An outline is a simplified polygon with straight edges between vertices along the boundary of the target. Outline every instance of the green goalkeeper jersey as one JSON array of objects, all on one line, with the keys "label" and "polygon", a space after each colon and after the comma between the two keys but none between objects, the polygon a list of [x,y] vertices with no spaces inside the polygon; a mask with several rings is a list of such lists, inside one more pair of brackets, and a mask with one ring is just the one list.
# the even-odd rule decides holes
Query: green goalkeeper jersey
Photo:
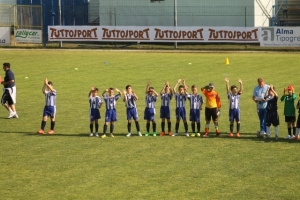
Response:
[{"label": "green goalkeeper jersey", "polygon": [[284,115],[287,116],[295,116],[295,109],[296,111],[294,103],[296,99],[296,96],[293,92],[292,95],[284,95],[281,97],[281,101],[284,101],[285,105],[284,103]]}]

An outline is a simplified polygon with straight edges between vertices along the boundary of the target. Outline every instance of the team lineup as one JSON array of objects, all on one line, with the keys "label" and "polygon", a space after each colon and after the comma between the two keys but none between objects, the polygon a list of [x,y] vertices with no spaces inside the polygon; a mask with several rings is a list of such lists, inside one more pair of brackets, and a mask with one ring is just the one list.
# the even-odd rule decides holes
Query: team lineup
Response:
[{"label": "team lineup", "polygon": [[[198,89],[196,85],[192,85],[189,92],[189,87],[184,79],[179,79],[172,89],[168,81],[165,83],[159,93],[155,91],[150,82],[146,83],[145,96],[145,102],[144,119],[146,122],[146,131],[143,136],[153,135],[154,136],[160,135],[179,136],[180,121],[182,120],[184,129],[184,135],[195,137],[209,137],[211,120],[213,123],[216,137],[220,136],[218,121],[221,111],[221,102],[219,93],[215,91],[215,87],[212,82],[207,85],[200,88],[201,92],[205,99],[198,93]],[[93,86],[89,92],[88,97],[90,108],[90,137],[95,136],[99,137],[99,129],[100,109],[105,102],[105,120],[102,133],[100,138],[114,137],[114,124],[117,120],[117,114],[116,105],[118,100],[122,99],[126,106],[127,124],[127,137],[132,136],[132,121],[134,121],[137,136],[142,136],[136,103],[138,97],[131,85],[127,85],[122,92],[116,88],[108,88],[103,91],[101,97],[98,95],[99,89]],[[270,138],[270,128],[273,124],[275,131],[275,139],[279,138],[278,128],[279,124],[279,116],[277,110],[278,95],[274,86],[265,84],[262,78],[257,79],[258,84],[254,89],[252,98],[257,107],[260,129],[257,133],[258,137]],[[225,77],[225,82],[228,101],[229,117],[229,132],[228,137],[240,137],[240,96],[243,91],[242,79],[238,79],[239,87],[229,84],[229,79]],[[289,85],[284,91],[280,99],[284,104],[284,114],[288,132],[287,139],[298,139],[300,128],[300,122],[299,115],[296,123],[296,109],[300,109],[300,99],[295,108],[295,104],[296,97],[293,86]],[[16,101],[16,89],[14,73],[10,69],[10,63],[3,63],[3,69],[5,73],[4,81],[0,76],[0,81],[4,88],[1,103],[9,112],[8,118],[19,118],[15,107]],[[56,107],[56,91],[54,88],[53,83],[46,78],[42,87],[42,91],[45,96],[45,105],[42,118],[41,126],[37,133],[44,134],[47,120],[50,116],[50,130],[46,133],[54,135]],[[160,97],[161,101],[160,109],[161,129],[158,135],[156,125],[156,103]],[[174,132],[172,131],[171,112],[171,103],[174,97],[175,101],[175,113],[176,119]],[[201,133],[200,115],[204,103],[205,105],[204,111],[205,117],[205,125],[204,132]],[[188,99],[190,109],[189,118],[191,125],[191,130],[190,132],[187,120],[186,103]],[[234,122],[236,126],[234,130]]]}]

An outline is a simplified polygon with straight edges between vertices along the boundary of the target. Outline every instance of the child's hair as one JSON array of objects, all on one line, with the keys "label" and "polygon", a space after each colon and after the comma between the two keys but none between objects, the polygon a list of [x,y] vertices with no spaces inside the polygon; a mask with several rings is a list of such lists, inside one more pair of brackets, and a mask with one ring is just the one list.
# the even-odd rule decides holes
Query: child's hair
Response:
[{"label": "child's hair", "polygon": [[231,88],[232,91],[235,87],[236,88],[238,87],[236,85],[232,85]]},{"label": "child's hair", "polygon": [[153,91],[154,87],[149,87],[148,90],[151,90],[152,89]]},{"label": "child's hair", "polygon": [[110,89],[109,87],[109,90],[113,90],[115,89],[111,87]]},{"label": "child's hair", "polygon": [[185,86],[181,85],[177,88],[179,89],[184,88],[184,87]]},{"label": "child's hair", "polygon": [[98,88],[94,88],[94,91],[98,92],[99,91]]},{"label": "child's hair", "polygon": [[191,89],[192,88],[193,89],[198,87],[196,85],[192,85]]},{"label": "child's hair", "polygon": [[126,87],[126,91],[130,86],[131,88],[131,85],[127,85]]},{"label": "child's hair", "polygon": [[10,63],[3,63],[3,66],[6,67],[10,68]]},{"label": "child's hair", "polygon": [[53,85],[52,81],[48,81],[48,85],[54,86]]}]

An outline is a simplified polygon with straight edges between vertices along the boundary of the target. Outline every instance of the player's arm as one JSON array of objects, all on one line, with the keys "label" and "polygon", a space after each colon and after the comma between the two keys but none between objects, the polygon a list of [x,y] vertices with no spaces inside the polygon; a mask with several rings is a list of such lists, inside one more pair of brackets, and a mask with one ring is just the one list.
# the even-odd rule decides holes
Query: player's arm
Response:
[{"label": "player's arm", "polygon": [[158,97],[158,93],[153,89],[153,92],[156,97]]},{"label": "player's arm", "polygon": [[218,109],[220,110],[221,108],[221,103],[219,94],[217,93],[216,97],[216,101]]},{"label": "player's arm", "polygon": [[176,89],[178,85],[181,81],[181,79],[179,79],[175,85],[173,89],[173,93],[175,94],[176,93]]},{"label": "player's arm", "polygon": [[123,90],[124,97],[123,98],[123,102],[126,102],[127,98],[127,94],[126,96],[127,92],[126,90]]},{"label": "player's arm", "polygon": [[99,97],[100,102],[99,105],[99,109],[100,109],[103,103],[102,99]]},{"label": "player's arm", "polygon": [[146,90],[145,93],[147,94],[150,86],[151,84],[151,82],[148,82],[146,86]]},{"label": "player's arm", "polygon": [[109,91],[109,89],[105,89],[102,93],[103,98],[105,95],[105,93]]},{"label": "player's arm", "polygon": [[135,100],[138,100],[138,96],[136,94],[134,90],[132,90],[132,94],[133,94]]},{"label": "player's arm", "polygon": [[13,75],[9,76],[8,79],[10,79],[10,80],[6,82],[2,80],[2,79],[0,76],[1,84],[6,85],[10,84],[15,82]]},{"label": "player's arm", "polygon": [[122,94],[120,90],[116,88],[115,90],[117,91],[121,98]]},{"label": "player's arm", "polygon": [[230,92],[229,87],[229,79],[227,78],[225,78],[226,86],[226,90],[227,94]]},{"label": "player's arm", "polygon": [[48,82],[47,77],[44,81],[43,88],[42,86],[42,91],[45,95],[45,91],[47,87],[46,83]]},{"label": "player's arm", "polygon": [[92,86],[90,91],[88,95],[88,97],[90,97],[92,92],[95,88]]},{"label": "player's arm", "polygon": [[240,88],[239,93],[241,94],[243,90],[243,84],[241,79],[238,79],[239,85],[240,83]]}]

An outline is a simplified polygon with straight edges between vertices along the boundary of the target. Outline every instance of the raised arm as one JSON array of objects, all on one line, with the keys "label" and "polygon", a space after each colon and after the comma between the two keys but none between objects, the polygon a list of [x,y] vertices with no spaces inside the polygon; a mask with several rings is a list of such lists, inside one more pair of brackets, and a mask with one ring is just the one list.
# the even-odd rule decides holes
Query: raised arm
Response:
[{"label": "raised arm", "polygon": [[169,82],[167,81],[164,86],[160,92],[161,95],[164,93],[165,89],[169,84]]},{"label": "raised arm", "polygon": [[181,79],[179,79],[175,85],[173,89],[173,93],[175,94],[176,93],[176,89],[178,85],[181,81]]},{"label": "raised arm", "polygon": [[158,94],[153,88],[153,92],[156,97],[158,96]]},{"label": "raised arm", "polygon": [[96,88],[92,86],[90,91],[88,95],[88,97],[90,97],[92,92],[92,91]]},{"label": "raised arm", "polygon": [[115,90],[117,91],[121,98],[122,95],[122,92],[117,88]]},{"label": "raised arm", "polygon": [[241,79],[238,79],[239,85],[240,83],[240,88],[239,93],[241,94],[243,90],[243,84]]},{"label": "raised arm", "polygon": [[226,90],[227,94],[230,92],[229,87],[229,79],[227,78],[225,78],[226,86]]},{"label": "raised arm", "polygon": [[109,89],[105,89],[102,93],[103,98],[105,94],[105,93],[109,91]]},{"label": "raised arm", "polygon": [[151,82],[148,82],[146,86],[146,90],[145,93],[147,94],[150,86],[151,84]]},{"label": "raised arm", "polygon": [[136,94],[134,90],[132,90],[132,93],[136,101],[137,99],[138,101],[138,96]]}]

